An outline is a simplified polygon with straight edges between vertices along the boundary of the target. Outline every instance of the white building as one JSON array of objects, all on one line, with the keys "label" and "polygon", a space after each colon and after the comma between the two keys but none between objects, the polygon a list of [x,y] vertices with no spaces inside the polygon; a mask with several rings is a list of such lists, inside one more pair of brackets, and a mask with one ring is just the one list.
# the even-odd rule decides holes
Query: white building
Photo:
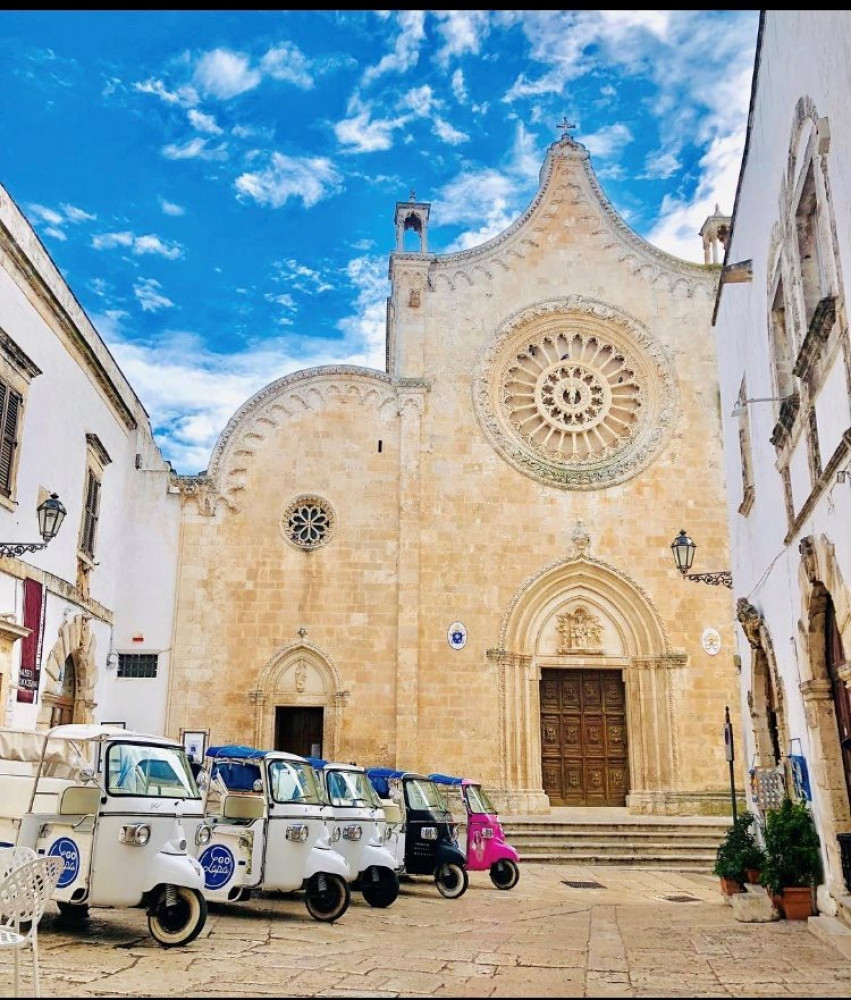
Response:
[{"label": "white building", "polygon": [[766,11],[761,16],[747,142],[715,311],[734,587],[738,613],[745,756],[754,768],[777,769],[791,782],[790,760],[805,763],[812,805],[823,846],[826,882],[818,890],[820,910],[835,913],[850,902],[843,874],[841,835],[851,832],[851,668],[846,659],[851,648],[851,358],[845,285],[851,274],[851,109],[848,98],[848,54],[851,49],[851,14],[847,11]]},{"label": "white building", "polygon": [[[179,527],[177,496],[170,492],[168,467],[153,439],[148,415],[35,233],[6,191],[0,186],[0,540],[0,723],[29,728],[61,721],[114,721],[155,733],[164,729]],[[39,543],[36,507],[55,492],[68,512],[55,538],[37,551],[10,550],[8,543]]]}]

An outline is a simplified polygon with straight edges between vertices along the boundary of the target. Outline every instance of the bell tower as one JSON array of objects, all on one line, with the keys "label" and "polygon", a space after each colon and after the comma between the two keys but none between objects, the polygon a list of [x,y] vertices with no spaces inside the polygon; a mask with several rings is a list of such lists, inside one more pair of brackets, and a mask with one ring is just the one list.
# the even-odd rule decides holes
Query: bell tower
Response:
[{"label": "bell tower", "polygon": [[418,249],[409,252],[424,254],[428,252],[427,238],[430,203],[417,202],[415,192],[412,188],[409,201],[405,202],[397,202],[395,211],[396,251],[405,252],[405,233],[410,230],[419,236],[420,245]]}]

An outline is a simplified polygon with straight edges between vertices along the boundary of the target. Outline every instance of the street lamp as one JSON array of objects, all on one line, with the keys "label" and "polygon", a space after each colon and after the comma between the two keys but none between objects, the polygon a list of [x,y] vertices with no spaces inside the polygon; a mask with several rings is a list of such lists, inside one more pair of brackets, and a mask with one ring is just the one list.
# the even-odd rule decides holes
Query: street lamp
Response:
[{"label": "street lamp", "polygon": [[671,544],[671,548],[676,566],[685,579],[706,583],[717,586],[722,585],[732,589],[732,578],[730,570],[708,573],[689,573],[697,546],[684,530],[680,530],[678,535]]},{"label": "street lamp", "polygon": [[52,493],[49,497],[42,502],[36,509],[38,519],[39,531],[42,537],[43,542],[0,542],[0,556],[20,556],[28,552],[33,552],[43,549],[57,534],[67,512],[56,493]]}]

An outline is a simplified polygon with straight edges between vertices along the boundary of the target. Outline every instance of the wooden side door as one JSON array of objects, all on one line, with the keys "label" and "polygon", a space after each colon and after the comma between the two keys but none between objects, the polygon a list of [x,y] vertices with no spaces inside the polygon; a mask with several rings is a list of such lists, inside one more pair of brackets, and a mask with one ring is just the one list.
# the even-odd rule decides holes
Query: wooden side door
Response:
[{"label": "wooden side door", "polygon": [[583,669],[544,669],[542,673],[540,693],[543,787],[553,805],[606,806],[625,806],[629,785],[624,684],[618,671]]},{"label": "wooden side door", "polygon": [[831,682],[847,793],[851,803],[851,694],[839,674],[839,668],[845,666],[845,659],[842,647],[842,641],[836,621],[835,609],[831,600],[828,605],[825,617],[826,661],[827,669]]},{"label": "wooden side door", "polygon": [[276,711],[275,740],[275,749],[303,756],[323,757],[323,723],[324,709],[320,707],[287,707],[277,706]]}]

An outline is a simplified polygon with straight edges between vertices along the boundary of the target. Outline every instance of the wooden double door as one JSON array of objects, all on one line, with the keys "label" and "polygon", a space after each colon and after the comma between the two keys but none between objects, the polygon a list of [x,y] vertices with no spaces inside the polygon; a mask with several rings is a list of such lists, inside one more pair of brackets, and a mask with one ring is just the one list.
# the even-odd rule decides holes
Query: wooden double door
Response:
[{"label": "wooden double door", "polygon": [[553,805],[600,806],[625,806],[629,786],[625,691],[620,670],[582,669],[543,669],[540,686],[542,763],[543,788]]},{"label": "wooden double door", "polygon": [[323,737],[324,711],[322,707],[289,707],[277,706],[275,718],[275,749],[303,756],[323,757]]}]

